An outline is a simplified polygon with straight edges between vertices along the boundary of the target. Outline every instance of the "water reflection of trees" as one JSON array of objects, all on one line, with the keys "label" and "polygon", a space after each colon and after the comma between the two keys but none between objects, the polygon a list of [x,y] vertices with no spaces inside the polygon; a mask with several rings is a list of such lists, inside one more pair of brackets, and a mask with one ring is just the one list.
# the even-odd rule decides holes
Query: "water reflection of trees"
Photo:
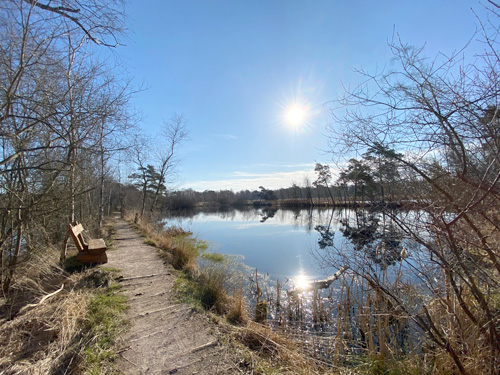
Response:
[{"label": "water reflection of trees", "polygon": [[[338,209],[326,208],[306,209],[302,208],[284,209],[273,207],[250,207],[234,209],[193,209],[170,213],[169,219],[178,218],[196,220],[198,215],[206,217],[214,216],[227,221],[254,221],[264,224],[272,221],[291,225],[297,230],[303,229],[308,233],[315,231],[319,234],[318,245],[320,250],[332,251],[335,244],[335,233],[343,238],[343,246],[350,248],[359,255],[366,255],[368,259],[384,268],[401,260],[402,245],[403,237],[401,232],[393,219],[399,213],[395,210],[390,208],[352,209]],[[340,243],[341,237],[336,240]]]},{"label": "water reflection of trees", "polygon": [[261,217],[260,222],[263,223],[269,219],[274,217],[278,209],[273,207],[267,207],[262,209],[262,213],[260,215]]},{"label": "water reflection of trees", "polygon": [[[358,209],[350,211],[339,212],[335,221],[333,212],[330,220],[327,225],[316,225],[315,230],[319,233],[318,246],[322,250],[336,246],[334,245],[335,232],[338,230],[342,234],[345,240],[348,240],[343,242],[351,245],[352,250],[365,255],[373,262],[379,265],[383,269],[401,260],[404,255],[403,246],[403,234],[392,219],[396,214],[395,210],[383,209]],[[338,227],[333,225],[334,223],[338,223]]]},{"label": "water reflection of trees", "polygon": [[216,217],[219,219],[230,221],[257,221],[265,223],[273,219],[280,223],[292,225],[296,230],[303,229],[310,234],[315,228],[315,226],[325,222],[329,222],[332,215],[332,209],[320,208],[322,209],[312,208],[300,208],[286,209],[268,206],[270,207],[250,207],[226,208],[197,208],[177,210],[166,213],[165,220],[171,222],[187,220],[196,220],[200,217]]}]

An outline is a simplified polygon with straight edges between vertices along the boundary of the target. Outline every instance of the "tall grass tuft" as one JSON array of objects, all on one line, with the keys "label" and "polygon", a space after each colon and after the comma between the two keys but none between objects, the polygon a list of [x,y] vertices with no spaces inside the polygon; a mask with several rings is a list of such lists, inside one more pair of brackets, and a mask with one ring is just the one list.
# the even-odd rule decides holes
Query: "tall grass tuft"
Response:
[{"label": "tall grass tuft", "polygon": [[245,325],[248,321],[247,305],[243,293],[243,287],[234,291],[231,300],[230,304],[229,309],[226,315],[227,320],[232,324],[241,326]]}]

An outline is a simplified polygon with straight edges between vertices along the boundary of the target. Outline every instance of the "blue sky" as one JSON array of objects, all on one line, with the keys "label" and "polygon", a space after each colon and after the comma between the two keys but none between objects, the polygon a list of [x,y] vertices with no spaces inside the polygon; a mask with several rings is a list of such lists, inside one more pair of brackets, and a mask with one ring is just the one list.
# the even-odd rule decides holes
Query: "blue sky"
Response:
[{"label": "blue sky", "polygon": [[[206,189],[257,189],[261,184],[267,188],[288,187],[293,182],[301,185],[306,175],[314,180],[314,162],[329,162],[329,156],[323,152],[327,147],[325,125],[333,122],[328,103],[343,93],[343,86],[353,86],[361,80],[353,70],[361,67],[373,73],[391,65],[388,43],[396,32],[405,42],[418,46],[426,45],[427,55],[432,56],[439,52],[449,54],[463,47],[473,35],[478,23],[470,8],[483,15],[485,11],[479,2],[462,0],[446,1],[367,1],[224,0],[153,0],[145,1],[131,0],[127,9],[129,33],[124,47],[118,51],[137,85],[144,83],[147,88],[136,96],[135,105],[143,112],[142,126],[147,133],[154,136],[163,122],[175,112],[186,117],[191,139],[182,146],[178,186],[202,191]],[[285,117],[287,110],[296,101],[307,110],[306,119],[294,127]]]}]

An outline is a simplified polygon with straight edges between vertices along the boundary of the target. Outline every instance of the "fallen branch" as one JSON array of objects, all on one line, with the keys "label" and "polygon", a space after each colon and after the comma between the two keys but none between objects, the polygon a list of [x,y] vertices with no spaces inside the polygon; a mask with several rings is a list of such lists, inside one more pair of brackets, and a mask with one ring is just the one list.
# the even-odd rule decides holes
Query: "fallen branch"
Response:
[{"label": "fallen branch", "polygon": [[190,350],[191,353],[195,353],[196,352],[207,348],[212,346],[216,346],[218,343],[218,341],[216,340],[211,342],[210,342],[199,346],[195,348]]},{"label": "fallen branch", "polygon": [[312,290],[325,289],[327,288],[343,274],[348,268],[347,266],[343,266],[333,275],[326,279],[310,282],[308,284],[301,287],[295,290],[287,291],[288,294],[295,295],[301,292]]},{"label": "fallen branch", "polygon": [[38,306],[42,304],[48,299],[62,291],[64,287],[64,282],[59,289],[55,291],[44,296],[38,303],[30,304],[27,305],[23,307],[20,311],[20,313],[22,313],[26,310],[30,308]]},{"label": "fallen branch", "polygon": [[138,276],[128,277],[129,278],[120,277],[116,279],[117,281],[121,282],[133,280],[145,278],[149,278],[157,276],[162,276],[162,275],[166,276],[171,274],[169,273],[161,273],[157,274],[154,274]]}]

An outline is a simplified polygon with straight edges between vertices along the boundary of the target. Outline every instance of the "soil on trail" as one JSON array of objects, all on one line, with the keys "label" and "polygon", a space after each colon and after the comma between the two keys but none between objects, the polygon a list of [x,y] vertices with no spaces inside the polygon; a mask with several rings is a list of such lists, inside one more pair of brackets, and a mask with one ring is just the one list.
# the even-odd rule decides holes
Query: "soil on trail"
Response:
[{"label": "soil on trail", "polygon": [[119,340],[120,349],[117,364],[120,374],[232,374],[240,372],[227,347],[223,345],[215,324],[210,323],[206,315],[195,310],[190,306],[176,300],[173,290],[175,279],[171,269],[163,263],[155,248],[145,244],[143,238],[125,221],[117,219],[116,226],[117,232],[114,250],[108,251],[108,266],[121,270],[120,282],[128,299],[130,308],[127,312],[130,328]]}]

